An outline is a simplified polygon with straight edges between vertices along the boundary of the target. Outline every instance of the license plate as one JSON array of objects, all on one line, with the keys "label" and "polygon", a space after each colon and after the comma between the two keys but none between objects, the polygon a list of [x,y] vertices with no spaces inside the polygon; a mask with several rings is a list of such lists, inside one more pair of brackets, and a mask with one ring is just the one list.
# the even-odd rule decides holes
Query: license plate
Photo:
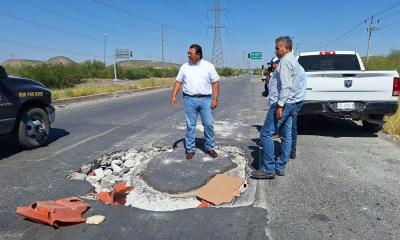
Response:
[{"label": "license plate", "polygon": [[341,102],[337,103],[337,108],[343,110],[355,109],[354,108],[354,102],[344,102],[340,103]]}]

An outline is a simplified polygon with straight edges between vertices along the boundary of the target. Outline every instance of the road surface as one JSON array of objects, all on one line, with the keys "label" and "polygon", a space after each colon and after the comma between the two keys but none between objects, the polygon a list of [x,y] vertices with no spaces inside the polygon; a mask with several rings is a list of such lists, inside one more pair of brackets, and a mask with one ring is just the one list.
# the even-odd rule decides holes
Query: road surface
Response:
[{"label": "road surface", "polygon": [[[299,133],[297,159],[288,162],[286,176],[267,181],[250,181],[257,189],[248,206],[232,208],[216,208],[192,209],[164,212],[155,212],[129,207],[111,207],[92,200],[90,214],[103,214],[108,218],[99,226],[80,224],[55,230],[47,226],[26,221],[15,213],[15,208],[35,201],[82,195],[91,189],[90,183],[65,179],[68,171],[77,169],[84,163],[91,161],[104,154],[150,143],[172,144],[184,137],[184,118],[181,98],[175,110],[169,106],[170,88],[74,104],[57,108],[56,121],[53,126],[50,144],[45,147],[29,151],[21,151],[11,145],[9,137],[0,137],[0,239],[400,239],[400,145],[383,134],[368,134],[354,122],[321,120],[301,122],[303,130]],[[262,97],[263,83],[249,75],[222,81],[220,102],[215,114],[217,144],[237,146],[245,150],[250,168],[257,168],[259,159],[258,143],[259,129],[263,123],[266,112],[266,99]]]}]

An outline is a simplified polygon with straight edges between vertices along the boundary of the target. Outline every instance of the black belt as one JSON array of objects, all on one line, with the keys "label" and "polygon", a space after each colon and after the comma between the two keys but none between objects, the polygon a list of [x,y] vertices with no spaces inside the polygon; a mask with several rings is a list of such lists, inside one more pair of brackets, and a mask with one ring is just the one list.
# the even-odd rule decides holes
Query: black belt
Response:
[{"label": "black belt", "polygon": [[295,103],[297,104],[302,104],[304,102],[302,101],[298,102]]},{"label": "black belt", "polygon": [[210,97],[213,95],[210,94],[206,95],[200,94],[190,95],[184,92],[183,91],[183,96],[193,97],[198,98]]}]

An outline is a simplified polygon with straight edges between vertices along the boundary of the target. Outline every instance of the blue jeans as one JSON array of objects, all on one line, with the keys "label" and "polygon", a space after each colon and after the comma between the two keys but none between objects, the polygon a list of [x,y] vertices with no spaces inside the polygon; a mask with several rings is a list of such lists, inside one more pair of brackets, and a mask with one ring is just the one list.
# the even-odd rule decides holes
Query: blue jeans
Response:
[{"label": "blue jeans", "polygon": [[297,130],[298,128],[297,123],[298,115],[301,110],[303,106],[303,102],[299,103],[296,103],[296,111],[293,117],[292,135],[292,144],[291,151],[290,155],[292,155],[296,154],[297,134]]},{"label": "blue jeans", "polygon": [[[267,114],[264,124],[260,132],[260,136],[263,147],[263,160],[261,170],[268,173],[283,172],[285,171],[286,162],[288,161],[292,145],[292,128],[293,118],[295,114],[296,110],[296,104],[286,104],[283,110],[282,119],[278,120],[276,119],[276,115],[275,113],[277,104],[273,103],[270,107]],[[273,136],[276,132],[280,132],[281,136],[281,154],[275,162],[274,149],[274,145]]]},{"label": "blue jeans", "polygon": [[197,98],[195,97],[185,96],[183,97],[185,116],[186,114],[186,123],[187,129],[185,139],[185,144],[186,152],[195,152],[195,138],[197,119],[199,113],[204,128],[205,146],[206,151],[210,150],[214,148],[214,134],[213,119],[213,115],[211,107],[211,97]]}]

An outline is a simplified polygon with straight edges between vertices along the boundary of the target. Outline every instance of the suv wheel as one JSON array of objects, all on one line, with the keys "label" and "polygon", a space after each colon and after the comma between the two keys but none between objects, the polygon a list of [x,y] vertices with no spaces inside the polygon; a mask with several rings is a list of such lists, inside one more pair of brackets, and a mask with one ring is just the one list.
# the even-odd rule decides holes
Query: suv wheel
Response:
[{"label": "suv wheel", "polygon": [[23,147],[29,149],[40,147],[46,144],[47,142],[50,131],[50,124],[48,114],[43,109],[39,108],[29,108],[23,112],[18,120],[14,137],[16,138],[18,143]]}]

